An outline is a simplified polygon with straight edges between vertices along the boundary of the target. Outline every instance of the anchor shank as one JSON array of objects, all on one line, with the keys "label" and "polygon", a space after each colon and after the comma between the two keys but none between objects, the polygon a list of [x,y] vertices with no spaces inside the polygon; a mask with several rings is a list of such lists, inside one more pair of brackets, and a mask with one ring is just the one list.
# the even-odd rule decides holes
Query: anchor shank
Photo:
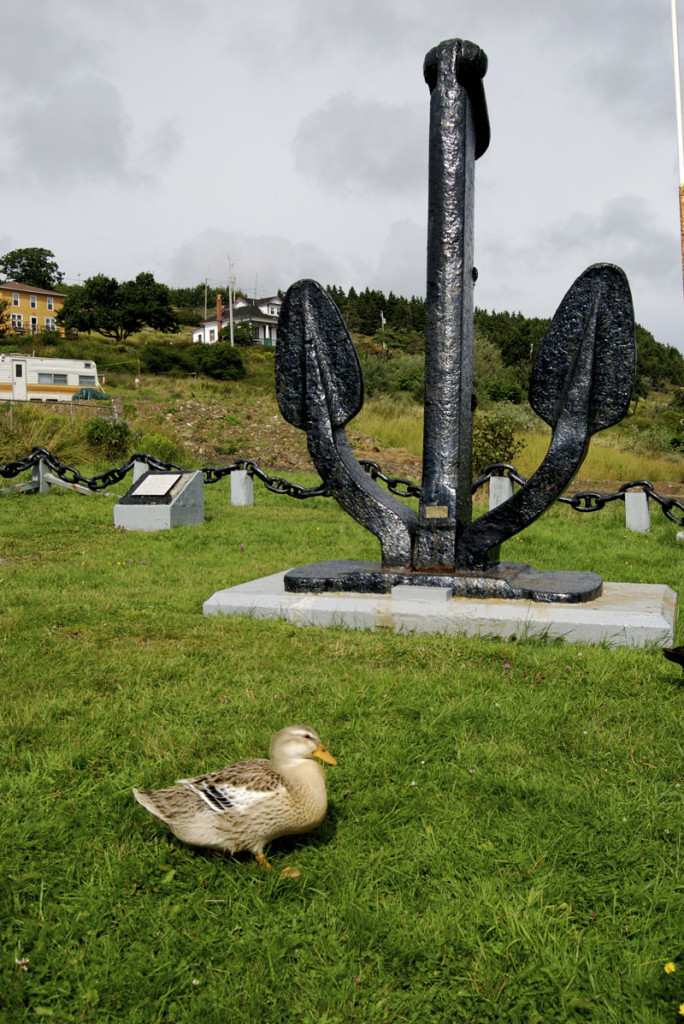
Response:
[{"label": "anchor shank", "polygon": [[486,56],[474,43],[450,39],[429,52],[425,61],[425,76],[431,90],[429,168],[424,432],[422,494],[413,560],[415,569],[453,569],[456,565],[456,543],[471,521],[472,403],[473,376],[473,242],[474,162],[488,143],[488,124],[481,79],[486,69]]}]

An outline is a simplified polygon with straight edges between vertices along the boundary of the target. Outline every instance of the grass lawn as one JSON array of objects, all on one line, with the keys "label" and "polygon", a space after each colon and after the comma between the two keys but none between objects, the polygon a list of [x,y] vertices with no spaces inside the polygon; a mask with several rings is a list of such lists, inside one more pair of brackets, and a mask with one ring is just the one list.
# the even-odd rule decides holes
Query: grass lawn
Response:
[{"label": "grass lawn", "polygon": [[[0,1021],[238,1024],[393,1024],[402,1022],[673,1024],[684,1001],[684,883],[682,850],[684,674],[656,649],[632,650],[554,643],[297,628],[281,622],[201,616],[201,603],[217,589],[301,563],[329,558],[378,558],[378,544],[328,499],[298,501],[269,494],[257,483],[254,508],[231,508],[228,481],[205,488],[206,524],[148,535],[113,530],[113,498],[67,493],[0,496],[1,731],[4,798],[0,917]],[[130,786],[159,787],[244,757],[265,756],[273,731],[298,721],[314,727],[340,764],[326,769],[331,808],[315,834],[272,843],[270,876],[247,856],[233,858],[185,847],[133,800]],[[622,504],[586,516],[560,505],[503,550],[503,557],[545,568],[596,570],[607,580],[681,584],[684,550],[673,525],[655,508],[651,534],[627,533]],[[285,864],[300,868],[299,881],[279,879]],[[681,609],[676,642],[683,642]]]}]

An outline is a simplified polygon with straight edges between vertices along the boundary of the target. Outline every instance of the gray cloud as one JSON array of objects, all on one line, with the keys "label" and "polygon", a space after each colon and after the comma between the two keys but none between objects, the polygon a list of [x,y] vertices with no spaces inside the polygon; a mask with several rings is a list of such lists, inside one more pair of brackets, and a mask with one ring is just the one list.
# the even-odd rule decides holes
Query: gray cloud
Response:
[{"label": "gray cloud", "polygon": [[580,256],[590,262],[610,261],[628,267],[633,277],[649,288],[657,287],[664,281],[671,280],[676,271],[672,258],[672,236],[657,225],[653,211],[641,197],[623,196],[608,201],[596,217],[579,211],[564,221],[547,228],[537,236],[537,241],[529,255],[533,254],[538,267],[542,267],[560,259],[566,260]]},{"label": "gray cloud", "polygon": [[43,98],[28,100],[18,111],[13,121],[11,135],[15,148],[14,159],[17,166],[22,168],[25,177],[45,183],[76,184],[82,181],[105,180],[125,176],[131,124],[116,88],[103,79],[91,78],[55,89]]},{"label": "gray cloud", "polygon": [[403,193],[425,185],[427,161],[425,113],[423,109],[406,105],[394,106],[372,101],[362,101],[350,95],[335,96],[323,107],[310,114],[301,124],[293,140],[292,147],[298,169],[306,176],[325,189],[346,192],[367,190]]},{"label": "gray cloud", "polygon": [[392,291],[396,294],[408,297],[425,294],[427,229],[425,225],[419,225],[410,220],[401,220],[393,223],[390,227],[379,255],[376,267],[371,276],[370,287],[375,286],[386,292]]},{"label": "gray cloud", "polygon": [[550,316],[575,276],[591,262],[606,259],[625,266],[640,319],[661,341],[682,344],[682,305],[669,6],[636,0],[581,0],[554,4],[544,0],[422,0],[350,0],[342,5],[310,0],[226,0],[124,0],[110,5],[81,0],[32,0],[9,8],[2,23],[6,49],[0,69],[0,87],[11,102],[0,130],[6,248],[48,245],[72,276],[100,269],[126,280],[145,267],[170,284],[225,277],[227,252],[231,252],[241,284],[249,291],[286,287],[298,277],[411,294],[424,290],[427,169],[428,97],[420,69],[425,52],[441,40],[459,35],[482,45],[491,60],[485,83],[492,121],[492,147],[477,169],[475,251],[479,271],[477,305]]},{"label": "gray cloud", "polygon": [[257,290],[260,295],[273,294],[280,288],[285,288],[298,279],[313,278],[325,284],[333,284],[348,277],[341,261],[336,261],[314,244],[296,243],[281,237],[257,236],[211,228],[201,232],[178,247],[169,260],[166,280],[171,284],[182,285],[208,279],[210,284],[219,285],[226,282],[228,275],[228,256],[231,260],[237,286],[251,296]]}]

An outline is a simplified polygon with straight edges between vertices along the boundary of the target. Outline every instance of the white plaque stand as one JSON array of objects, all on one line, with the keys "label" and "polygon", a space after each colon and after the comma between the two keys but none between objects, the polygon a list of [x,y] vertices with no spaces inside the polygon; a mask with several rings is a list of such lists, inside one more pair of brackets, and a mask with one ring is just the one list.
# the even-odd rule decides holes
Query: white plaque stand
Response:
[{"label": "white plaque stand", "polygon": [[153,531],[173,528],[180,525],[195,525],[204,522],[203,476],[201,470],[187,473],[175,472],[147,472],[140,476],[114,507],[114,526],[127,530]]}]

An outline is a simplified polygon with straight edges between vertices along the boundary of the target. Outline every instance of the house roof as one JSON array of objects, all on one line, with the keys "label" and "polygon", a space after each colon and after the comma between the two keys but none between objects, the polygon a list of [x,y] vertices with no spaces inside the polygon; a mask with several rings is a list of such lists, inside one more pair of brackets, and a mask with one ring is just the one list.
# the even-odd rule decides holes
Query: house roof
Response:
[{"label": "house roof", "polygon": [[66,293],[57,292],[52,290],[10,281],[2,281],[0,284],[0,290],[19,292],[26,292],[24,293],[58,296],[64,298]]},{"label": "house roof", "polygon": [[254,306],[259,306],[271,304],[277,304],[282,305],[282,299],[276,295],[275,296],[265,297],[257,299],[250,299],[243,296],[238,296],[233,303],[234,307],[247,305]]}]

